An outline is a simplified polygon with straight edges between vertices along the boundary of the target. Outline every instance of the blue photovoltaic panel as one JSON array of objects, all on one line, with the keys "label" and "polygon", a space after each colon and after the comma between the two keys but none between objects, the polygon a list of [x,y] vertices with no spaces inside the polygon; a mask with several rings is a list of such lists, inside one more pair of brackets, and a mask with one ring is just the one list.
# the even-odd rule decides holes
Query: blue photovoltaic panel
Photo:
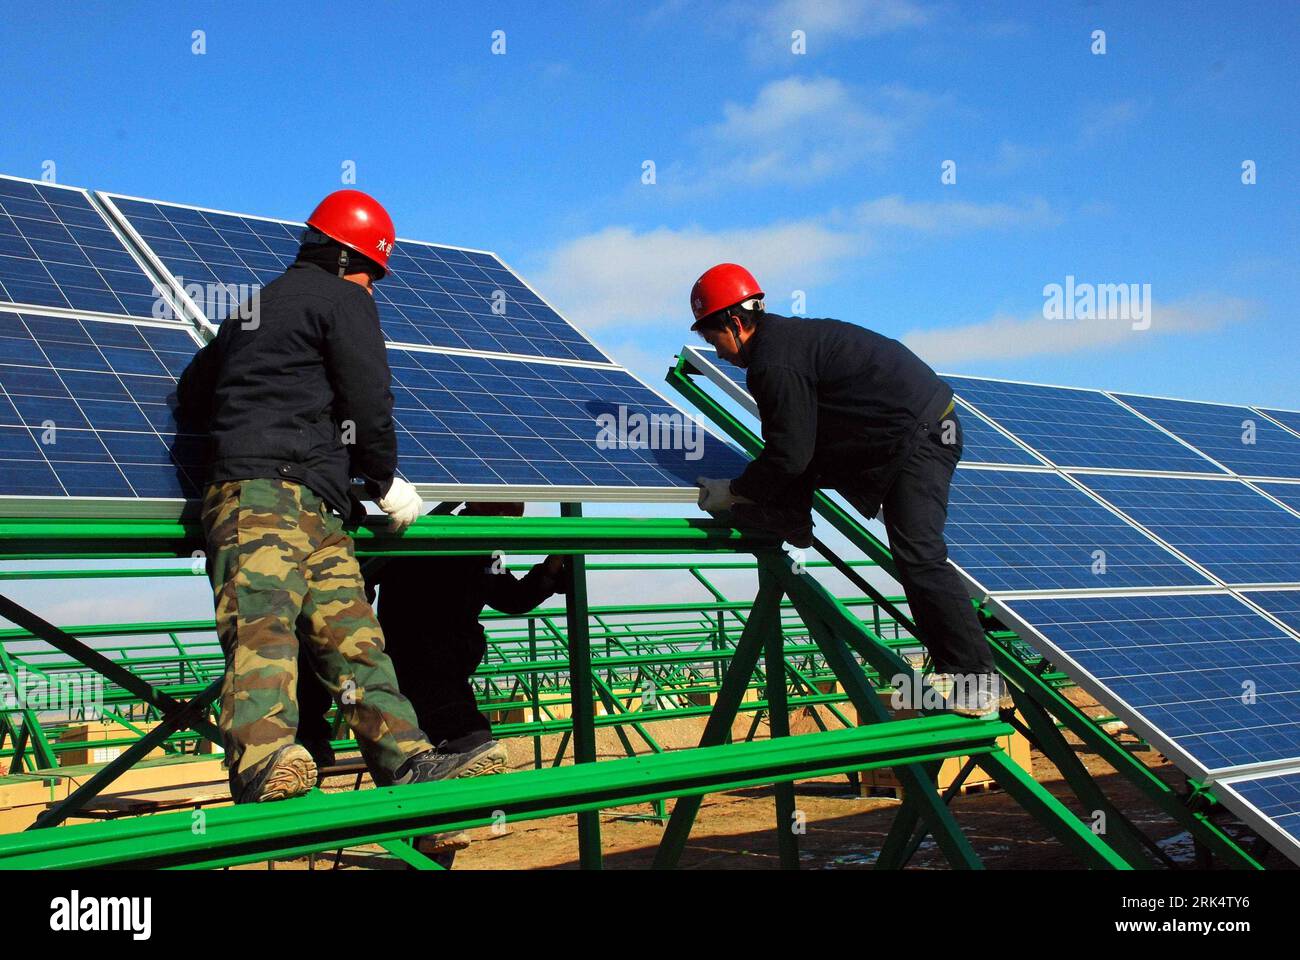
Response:
[{"label": "blue photovoltaic panel", "polygon": [[1218,481],[1146,476],[1074,475],[1076,479],[1224,581],[1233,584],[1300,582],[1300,519],[1237,480]]},{"label": "blue photovoltaic panel", "polygon": [[[1296,844],[1300,846],[1300,773],[1292,772],[1246,780],[1239,780],[1216,784],[1214,788],[1216,792],[1234,793],[1270,821]],[[1300,862],[1296,849],[1292,848],[1286,853],[1293,861]]]},{"label": "blue photovoltaic panel", "polygon": [[1258,408],[1275,420],[1282,424],[1295,433],[1300,434],[1300,412],[1296,411],[1289,411],[1274,409]]},{"label": "blue photovoltaic panel", "polygon": [[[393,348],[389,352],[403,476],[417,484],[485,484],[691,488],[697,476],[734,476],[745,466],[741,455],[702,429],[652,438],[635,434],[640,417],[669,417],[668,424],[691,421],[623,370],[459,356]],[[623,435],[640,446],[617,447],[615,434],[601,434],[603,425],[623,425]]]},{"label": "blue photovoltaic panel", "polygon": [[[952,560],[989,591],[1204,585],[1210,582],[1180,559],[1053,472],[959,469],[953,479],[945,534]],[[1104,551],[1104,568],[1098,564],[1097,551]]]},{"label": "blue photovoltaic panel", "polygon": [[1295,631],[1300,634],[1300,590],[1282,590],[1280,591],[1250,591],[1243,593],[1247,598]]},{"label": "blue photovoltaic panel", "polygon": [[81,190],[0,177],[0,302],[151,318],[157,294],[154,284]]},{"label": "blue photovoltaic panel", "polygon": [[66,318],[0,311],[0,495],[37,496],[177,498],[196,496],[207,447],[203,438],[179,436],[168,399],[177,378],[198,346],[189,331],[130,323]]},{"label": "blue photovoltaic panel", "polygon": [[1300,512],[1300,484],[1293,484],[1257,482],[1254,485],[1263,490],[1295,511]]},{"label": "blue photovoltaic panel", "polygon": [[958,400],[956,406],[963,437],[962,462],[971,463],[1041,465],[1042,461],[986,422]]},{"label": "blue photovoltaic panel", "polygon": [[1248,407],[1164,399],[1116,393],[1121,400],[1239,475],[1262,477],[1300,478],[1300,438],[1275,425]]},{"label": "blue photovoltaic panel", "polygon": [[[969,463],[981,463],[1015,465],[1042,465],[1042,461],[986,422],[958,400],[956,407],[963,437],[962,461]],[[747,391],[745,370],[720,359],[714,351],[700,348],[700,352],[712,362],[714,366],[743,391]]]},{"label": "blue photovoltaic panel", "polygon": [[1118,698],[1136,718],[1174,742],[1207,771],[1300,757],[1300,643],[1227,593],[1126,597],[1093,596],[1085,598],[1008,601],[1009,607],[1040,631],[1061,654],[1072,660]]},{"label": "blue photovoltaic panel", "polygon": [[[373,287],[385,337],[396,343],[607,363],[612,362],[596,346],[552,310],[494,255],[402,240],[390,260],[390,273]],[[112,196],[113,203],[171,273],[184,284],[215,284],[252,287],[268,285],[294,260],[303,225]],[[219,322],[231,312],[227,297],[218,294],[199,304],[211,322]]]},{"label": "blue photovoltaic panel", "polygon": [[1013,435],[1057,465],[1065,467],[1086,467],[1223,474],[1222,470],[1098,391],[1013,383],[945,375],[957,394]]}]

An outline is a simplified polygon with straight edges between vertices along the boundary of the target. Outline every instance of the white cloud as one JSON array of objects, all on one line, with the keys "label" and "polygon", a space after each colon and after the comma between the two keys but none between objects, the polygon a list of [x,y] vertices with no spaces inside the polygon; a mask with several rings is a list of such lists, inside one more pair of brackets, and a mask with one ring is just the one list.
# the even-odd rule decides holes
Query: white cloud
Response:
[{"label": "white cloud", "polygon": [[900,137],[914,129],[941,98],[896,85],[867,93],[854,90],[834,78],[806,78],[795,76],[768,83],[758,91],[752,103],[725,103],[722,120],[699,132],[702,149],[695,173],[671,186],[691,193],[738,185],[814,182],[848,169],[865,158],[884,155],[894,150]]},{"label": "white cloud", "polygon": [[842,263],[870,256],[880,248],[879,236],[887,231],[937,234],[1037,226],[1054,222],[1054,213],[1041,198],[1021,206],[964,202],[910,202],[896,195],[863,203],[851,211],[745,229],[710,231],[697,227],[640,231],[624,226],[610,226],[567,242],[543,255],[536,281],[561,311],[585,330],[680,321],[685,315],[690,286],[703,270],[716,262],[742,262],[760,279],[778,313],[792,292],[833,278]]},{"label": "white cloud", "polygon": [[776,291],[826,279],[836,262],[863,253],[863,239],[851,233],[834,230],[813,219],[748,229],[710,232],[697,227],[640,231],[616,225],[575,239],[548,253],[537,283],[566,315],[584,329],[682,320],[687,315],[689,289],[704,268],[721,261],[742,262]]},{"label": "white cloud", "polygon": [[935,368],[978,361],[1017,359],[1032,356],[1063,355],[1122,345],[1139,346],[1161,336],[1212,331],[1245,318],[1252,308],[1248,302],[1235,298],[1181,300],[1167,305],[1156,300],[1151,310],[1150,329],[1134,330],[1132,320],[1116,319],[1063,320],[1046,318],[1039,314],[1018,317],[1001,314],[982,322],[940,329],[911,331],[900,339]]},{"label": "white cloud", "polygon": [[1107,137],[1139,120],[1145,111],[1145,107],[1132,98],[1111,103],[1090,106],[1085,112],[1081,124],[1080,143],[1085,146]]},{"label": "white cloud", "polygon": [[930,11],[911,0],[778,0],[761,17],[762,26],[787,40],[794,29],[804,30],[812,43],[826,39],[872,37],[924,25],[931,19]]},{"label": "white cloud", "polygon": [[952,233],[968,230],[1001,229],[1018,226],[1050,225],[1058,221],[1045,199],[1036,198],[1021,206],[999,203],[981,204],[964,201],[926,202],[908,201],[895,194],[863,203],[855,209],[854,216],[863,225],[877,227],[898,227],[924,233]]}]

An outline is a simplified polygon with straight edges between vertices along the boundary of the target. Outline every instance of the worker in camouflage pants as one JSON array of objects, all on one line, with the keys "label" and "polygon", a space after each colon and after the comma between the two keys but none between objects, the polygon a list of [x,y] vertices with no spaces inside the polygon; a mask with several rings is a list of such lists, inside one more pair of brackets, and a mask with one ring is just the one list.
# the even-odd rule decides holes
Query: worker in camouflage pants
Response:
[{"label": "worker in camouflage pants", "polygon": [[414,710],[401,694],[343,522],[366,517],[354,483],[388,516],[387,535],[399,536],[419,517],[423,503],[415,487],[399,475],[390,368],[372,286],[385,276],[395,234],[391,218],[375,199],[355,190],[339,190],[326,197],[307,221],[297,259],[251,302],[249,316],[228,317],[178,378],[175,411],[179,432],[205,438],[212,451],[205,471],[202,513],[219,635],[226,658],[220,721],[235,802],[245,803],[298,797],[315,787],[319,773],[310,752],[295,741],[298,713],[296,696],[299,643],[305,646],[310,667],[341,706],[377,784],[421,784],[441,778],[444,762],[418,727]]},{"label": "worker in camouflage pants", "polygon": [[298,722],[297,673],[299,638],[309,645],[308,656],[320,681],[339,704],[377,781],[390,782],[405,758],[432,748],[418,727],[413,708],[399,692],[392,664],[383,649],[383,636],[366,596],[359,566],[341,520],[309,486],[267,478],[211,484],[204,499],[202,513],[215,600],[217,630],[227,657],[227,672],[222,691],[220,721],[234,796],[243,793],[250,776],[280,749],[294,744]]}]

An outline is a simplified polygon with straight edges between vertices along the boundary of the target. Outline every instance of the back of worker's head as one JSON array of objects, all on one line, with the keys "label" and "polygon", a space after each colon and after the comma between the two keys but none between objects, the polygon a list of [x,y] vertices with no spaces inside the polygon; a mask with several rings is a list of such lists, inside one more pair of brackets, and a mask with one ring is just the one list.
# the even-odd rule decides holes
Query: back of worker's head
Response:
[{"label": "back of worker's head", "polygon": [[508,517],[520,517],[524,515],[526,505],[522,502],[467,502],[460,512],[459,516],[470,516],[489,517],[493,516]]},{"label": "back of worker's head", "polygon": [[342,276],[366,273],[372,281],[384,277],[396,241],[393,221],[384,207],[373,197],[359,190],[346,189],[336,191],[325,197],[307,219],[307,227],[302,237],[299,258],[318,264]]}]

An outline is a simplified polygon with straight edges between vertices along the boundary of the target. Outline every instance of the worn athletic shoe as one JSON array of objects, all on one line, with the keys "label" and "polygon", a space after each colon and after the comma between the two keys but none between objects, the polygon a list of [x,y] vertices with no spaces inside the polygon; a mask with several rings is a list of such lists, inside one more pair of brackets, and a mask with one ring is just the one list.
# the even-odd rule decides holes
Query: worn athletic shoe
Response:
[{"label": "worn athletic shoe", "polygon": [[507,751],[499,741],[490,740],[463,752],[444,751],[437,747],[411,757],[403,765],[403,769],[395,779],[396,784],[424,783],[439,780],[493,774],[504,772],[508,761]]},{"label": "worn athletic shoe", "polygon": [[974,718],[989,719],[997,716],[1004,696],[1002,679],[997,672],[991,673],[962,673],[952,674],[952,691],[946,702],[947,709],[959,715]]},{"label": "worn athletic shoe", "polygon": [[235,792],[234,799],[236,803],[256,803],[286,799],[304,795],[314,788],[317,782],[317,770],[315,762],[307,749],[300,744],[295,743],[278,749],[251,781]]},{"label": "worn athletic shoe", "polygon": [[813,544],[813,523],[810,511],[797,509],[737,502],[731,509],[732,520],[737,527],[753,527],[776,534],[797,548],[810,548]]}]

